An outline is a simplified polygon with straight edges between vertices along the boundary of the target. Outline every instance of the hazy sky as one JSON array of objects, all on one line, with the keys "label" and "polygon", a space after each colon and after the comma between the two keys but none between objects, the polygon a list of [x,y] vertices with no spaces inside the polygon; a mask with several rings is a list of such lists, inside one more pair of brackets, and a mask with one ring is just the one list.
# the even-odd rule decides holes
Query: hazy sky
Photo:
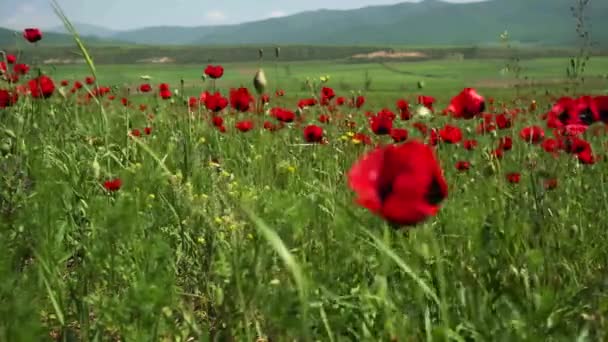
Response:
[{"label": "hazy sky", "polygon": [[[191,26],[229,24],[287,15],[303,11],[323,8],[340,9],[357,8],[371,5],[392,4],[408,0],[212,0],[65,0],[57,0],[70,20],[117,29],[126,29],[147,26],[170,25]],[[0,0],[0,26],[21,29],[25,27],[37,27],[46,28],[55,26],[60,24],[50,5],[50,0]],[[476,0],[449,0],[449,2],[471,2]]]}]

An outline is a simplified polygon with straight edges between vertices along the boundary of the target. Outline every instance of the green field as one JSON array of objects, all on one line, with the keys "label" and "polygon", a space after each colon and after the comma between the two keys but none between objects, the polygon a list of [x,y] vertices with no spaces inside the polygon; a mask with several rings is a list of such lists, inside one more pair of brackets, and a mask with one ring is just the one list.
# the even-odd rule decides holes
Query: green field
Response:
[{"label": "green field", "polygon": [[[455,89],[473,86],[489,96],[507,96],[513,93],[513,87],[517,82],[513,73],[501,74],[506,63],[504,59],[477,59],[459,61],[441,60],[414,62],[387,63],[389,68],[378,63],[349,63],[342,61],[332,61],[281,63],[266,62],[261,65],[269,79],[269,89],[283,88],[291,99],[311,95],[305,84],[306,78],[317,82],[320,76],[330,75],[330,80],[328,85],[346,95],[352,91],[360,91],[373,95],[371,99],[380,105],[382,101],[414,96],[419,93],[434,95],[445,101],[450,97]],[[141,83],[140,76],[147,75],[152,77],[151,83],[167,82],[177,86],[184,79],[187,94],[198,95],[200,91],[209,87],[209,82],[203,83],[201,76],[205,65],[130,65],[97,65],[99,84],[123,86],[136,86]],[[568,65],[568,60],[563,58],[544,58],[521,61],[520,84],[524,93],[543,93],[547,89],[558,93],[564,91],[565,70]],[[252,79],[260,64],[256,63],[233,63],[223,64],[226,69],[225,75],[217,84],[217,88],[226,90],[231,87],[251,86]],[[596,57],[590,62],[586,71],[587,79],[586,88],[594,92],[605,90],[608,86],[608,57]],[[80,66],[57,66],[52,75],[58,79],[81,79],[90,74],[85,64]],[[426,88],[420,91],[417,86],[419,81],[425,82]],[[370,87],[366,89],[366,77],[371,81]]]},{"label": "green field", "polygon": [[[417,341],[605,341],[608,337],[607,315],[608,216],[606,133],[604,123],[595,123],[584,136],[598,160],[594,165],[583,165],[564,150],[554,155],[520,138],[520,129],[533,125],[543,126],[547,139],[553,134],[540,119],[556,97],[576,94],[565,80],[566,58],[522,60],[521,88],[516,90],[514,75],[501,75],[505,60],[492,59],[390,63],[388,68],[377,63],[316,62],[264,63],[270,94],[277,88],[286,90],[285,98],[272,98],[269,107],[282,106],[295,110],[298,99],[319,95],[319,77],[327,75],[338,97],[360,92],[369,100],[362,108],[340,107],[333,112],[319,105],[304,110],[299,120],[274,133],[261,128],[264,121],[277,122],[266,113],[238,113],[229,107],[220,113],[227,131],[223,134],[211,124],[210,113],[203,106],[189,111],[182,101],[214,86],[200,78],[205,65],[97,65],[97,83],[113,87],[114,102],[105,97],[84,105],[73,95],[63,99],[58,90],[46,101],[22,94],[17,103],[0,111],[0,341]],[[476,130],[482,119],[460,120],[438,114],[404,121],[397,117],[393,126],[408,129],[411,139],[430,141],[413,127],[416,122],[440,129],[447,123],[460,127],[466,139],[476,139],[480,147],[469,152],[460,144],[439,143],[435,150],[450,190],[438,215],[408,230],[395,230],[386,221],[354,203],[355,196],[347,184],[346,174],[357,161],[377,144],[391,144],[390,136],[374,134],[364,113],[387,107],[394,111],[397,98],[410,99],[412,112],[417,112],[416,95],[436,95],[438,113],[465,87],[475,87],[486,99],[488,112],[517,112],[512,127],[481,136]],[[214,84],[226,97],[230,88],[245,85],[254,93],[252,79],[259,63],[223,63],[226,75]],[[577,94],[608,94],[608,57],[592,58]],[[55,80],[82,80],[92,73],[84,66],[42,66],[43,71]],[[161,81],[178,90],[183,79],[186,92],[164,102],[154,96]],[[322,126],[326,144],[305,144],[303,128],[312,124]],[[513,138],[513,147],[501,160],[489,157],[502,137]],[[142,83],[140,75],[152,76],[153,94],[127,93]],[[244,134],[235,129],[236,121],[251,119],[255,129]],[[104,189],[104,182],[118,178],[123,182],[117,192]],[[472,166],[468,173],[455,170],[457,161],[469,161]],[[374,142],[367,146],[352,137],[363,132]],[[521,172],[520,184],[509,184],[506,174]],[[332,121],[321,124],[316,117],[327,113]],[[307,77],[315,82],[314,90],[303,85]],[[119,98],[127,96],[132,106],[123,106]],[[556,188],[546,186],[548,179],[558,181]],[[489,97],[495,97],[496,109],[489,105]],[[354,127],[343,124],[346,118],[356,123]],[[0,89],[10,89],[12,85],[0,83]],[[539,107],[528,110],[533,99]]]}]

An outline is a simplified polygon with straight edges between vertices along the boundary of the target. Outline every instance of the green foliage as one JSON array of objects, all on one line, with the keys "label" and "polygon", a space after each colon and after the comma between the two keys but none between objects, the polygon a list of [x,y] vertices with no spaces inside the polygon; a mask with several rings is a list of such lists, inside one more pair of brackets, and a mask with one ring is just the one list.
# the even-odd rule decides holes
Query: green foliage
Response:
[{"label": "green foliage", "polygon": [[[557,160],[520,141],[497,168],[481,151],[469,153],[456,146],[440,146],[438,153],[450,184],[450,196],[439,216],[407,233],[392,231],[384,222],[354,205],[343,175],[366,148],[349,141],[346,129],[337,125],[324,126],[330,145],[302,146],[302,130],[294,126],[272,133],[258,129],[243,135],[232,128],[237,117],[226,115],[228,134],[221,134],[209,124],[204,111],[189,112],[177,96],[174,104],[132,94],[133,109],[114,103],[105,108],[108,119],[107,132],[101,124],[99,106],[81,105],[57,95],[40,103],[24,97],[16,107],[0,111],[0,140],[8,145],[0,160],[0,247],[4,251],[0,260],[0,339],[14,341],[45,340],[49,336],[64,340],[252,340],[263,335],[281,341],[309,336],[311,340],[451,340],[605,340],[608,302],[604,299],[608,240],[596,218],[607,215],[605,162],[583,168],[564,155]],[[464,82],[487,79],[502,61],[446,62],[417,63],[418,73],[445,73],[447,80],[426,78],[425,94],[436,94],[441,109]],[[420,76],[410,76],[411,91],[405,94],[398,89],[404,77],[375,64],[366,66],[374,79],[364,111],[390,107],[399,96],[415,97]],[[330,74],[329,87],[343,78],[364,81],[361,70],[352,65],[307,63],[291,65],[292,77]],[[111,66],[96,68],[99,83],[132,81],[147,68],[157,81],[182,77],[174,69]],[[557,59],[523,62],[533,76],[549,76],[562,65]],[[229,76],[238,64],[226,66],[226,78],[216,82],[220,90],[251,79],[250,75]],[[288,97],[273,100],[273,105],[292,107],[299,95],[297,83],[285,81]],[[550,104],[541,87],[526,87],[522,96],[539,100],[539,109]],[[538,183],[544,174],[556,175],[560,182],[556,190],[546,193]],[[104,190],[101,183],[116,176],[121,178],[124,186],[113,194]],[[521,170],[524,178],[519,186],[506,184],[503,173]],[[468,174],[457,173],[452,166],[459,159],[471,160],[474,169]],[[82,77],[88,73],[85,68],[58,69],[58,76]],[[153,134],[136,138],[127,136],[129,129],[153,126]],[[494,93],[499,101],[511,102],[514,89],[503,89]],[[596,59],[588,72],[605,70],[606,59]],[[136,107],[146,103],[157,118],[152,121]],[[366,120],[362,112],[352,112],[362,130]],[[480,137],[481,146],[492,146],[493,136]],[[531,157],[536,161],[536,170],[522,168]],[[201,68],[183,69],[197,79]],[[321,112],[304,112],[310,123]],[[590,139],[599,152],[601,137]],[[446,118],[435,118],[432,125],[442,125]],[[506,134],[516,135],[522,121]],[[266,117],[253,117],[258,128]],[[416,136],[409,123],[398,123]],[[190,90],[197,93],[205,86],[199,83]],[[605,82],[584,85],[605,87]],[[460,125],[474,128],[476,121]],[[493,90],[481,88],[487,97]],[[406,63],[394,67],[408,69]]]}]

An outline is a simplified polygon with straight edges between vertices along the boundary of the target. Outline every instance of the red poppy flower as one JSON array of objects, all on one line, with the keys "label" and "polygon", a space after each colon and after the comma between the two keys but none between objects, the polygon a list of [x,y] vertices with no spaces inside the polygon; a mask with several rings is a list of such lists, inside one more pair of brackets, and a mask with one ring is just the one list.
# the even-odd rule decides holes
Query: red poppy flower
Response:
[{"label": "red poppy flower", "polygon": [[400,114],[401,120],[410,120],[412,117],[412,115],[409,108],[409,104],[406,100],[402,99],[401,99],[396,102],[397,109],[399,110]]},{"label": "red poppy flower", "polygon": [[280,125],[276,125],[272,123],[269,121],[265,121],[263,126],[265,130],[271,131],[272,132],[276,131],[282,127]]},{"label": "red poppy flower", "polygon": [[151,85],[146,83],[147,84],[141,84],[139,88],[139,90],[143,93],[147,93],[151,91],[152,89]]},{"label": "red poppy flower", "polygon": [[512,148],[513,142],[511,137],[507,136],[504,137],[499,140],[499,149],[501,149],[504,151],[510,151]]},{"label": "red poppy flower", "polygon": [[9,90],[0,89],[0,109],[9,107],[15,104],[18,100],[18,94],[19,93],[7,91]]},{"label": "red poppy flower", "polygon": [[548,128],[560,128],[566,125],[590,125],[595,122],[600,120],[601,116],[597,107],[597,102],[591,96],[585,96],[575,99],[568,97],[563,97],[558,100],[553,107],[550,112],[546,114]]},{"label": "red poppy flower", "polygon": [[598,96],[594,98],[595,106],[597,108],[599,119],[603,122],[608,124],[608,96]]},{"label": "red poppy flower", "polygon": [[512,125],[512,121],[510,117],[509,117],[505,114],[500,114],[496,116],[495,121],[496,119],[496,124],[499,129],[507,129],[511,127]]},{"label": "red poppy flower", "polygon": [[541,143],[544,138],[545,134],[543,130],[540,126],[532,126],[524,128],[520,131],[520,137],[527,142],[534,144],[536,144]]},{"label": "red poppy flower", "polygon": [[434,97],[430,96],[419,95],[417,99],[418,100],[418,104],[421,104],[432,112],[434,112],[433,104],[434,104],[436,100]]},{"label": "red poppy flower", "polygon": [[7,56],[6,54],[6,59],[8,64],[12,64],[16,63],[17,59],[16,56],[12,55],[13,54],[8,54]]},{"label": "red poppy flower", "polygon": [[169,91],[170,89],[170,88],[169,84],[165,83],[161,83],[159,86],[159,90],[162,91]]},{"label": "red poppy flower", "polygon": [[589,148],[577,154],[577,158],[580,163],[586,165],[590,165],[595,164],[596,160],[595,156],[593,154],[591,149]]},{"label": "red poppy flower", "polygon": [[240,131],[244,133],[252,130],[254,126],[253,121],[249,120],[244,120],[236,123],[235,127]]},{"label": "red poppy flower", "polygon": [[520,182],[521,180],[521,174],[517,173],[510,173],[506,175],[506,177],[509,183],[516,184]]},{"label": "red poppy flower", "polygon": [[131,131],[131,135],[135,137],[140,137],[141,135],[141,131],[138,129],[134,129]]},{"label": "red poppy flower", "polygon": [[368,136],[363,133],[355,133],[355,134],[352,139],[360,142],[364,145],[371,145],[372,143],[372,139]]},{"label": "red poppy flower", "polygon": [[275,94],[278,97],[283,97],[285,95],[285,91],[280,89],[276,91]]},{"label": "red poppy flower", "polygon": [[222,117],[214,115],[212,118],[212,122],[215,127],[219,127],[223,126],[224,121]]},{"label": "red poppy flower", "polygon": [[355,106],[358,110],[359,109],[365,104],[366,100],[364,96],[358,96],[355,101]]},{"label": "red poppy flower", "polygon": [[24,38],[28,41],[28,42],[33,43],[40,41],[42,38],[42,33],[40,29],[36,28],[26,28],[23,33]]},{"label": "red poppy flower", "polygon": [[375,134],[380,135],[385,135],[390,134],[393,126],[393,120],[389,116],[383,115],[379,113],[379,114],[371,118],[370,123],[371,129]]},{"label": "red poppy flower", "polygon": [[103,185],[106,190],[110,192],[115,192],[119,190],[122,186],[122,182],[119,178],[115,178],[115,179],[105,181]]},{"label": "red poppy flower", "polygon": [[7,71],[7,67],[5,62],[4,61],[0,61],[0,75],[1,75]]},{"label": "red poppy flower", "polygon": [[61,86],[65,87],[69,86],[69,81],[67,80],[62,80],[60,84],[61,84]]},{"label": "red poppy flower", "polygon": [[264,105],[265,104],[270,102],[270,98],[269,95],[265,94],[264,93],[261,97],[261,101]]},{"label": "red poppy flower", "polygon": [[448,108],[447,109],[448,112],[452,113],[452,116],[456,118],[471,119],[475,117],[480,115],[485,109],[485,102],[484,97],[477,93],[475,89],[471,88],[465,88],[462,92],[453,98],[452,99]]},{"label": "red poppy flower", "polygon": [[560,141],[560,146],[568,153],[575,154],[579,154],[585,151],[591,151],[591,147],[590,143],[585,140],[575,136],[571,137],[562,137]]},{"label": "red poppy flower", "polygon": [[247,88],[242,87],[237,89],[230,89],[230,103],[233,109],[242,112],[247,112],[249,109],[251,104],[254,100],[253,96],[249,92]]},{"label": "red poppy flower", "polygon": [[85,83],[88,85],[93,85],[95,82],[95,78],[94,78],[90,76],[89,76],[85,78]]},{"label": "red poppy flower", "polygon": [[560,149],[560,145],[559,141],[555,139],[549,138],[550,139],[545,139],[542,143],[542,148],[547,152],[552,153],[556,152]]},{"label": "red poppy flower", "polygon": [[337,98],[336,99],[336,104],[337,106],[341,106],[345,104],[346,100],[346,98],[344,97],[339,97]]},{"label": "red poppy flower", "polygon": [[26,75],[29,73],[30,69],[30,67],[26,64],[20,63],[13,65],[13,72],[20,75]]},{"label": "red poppy flower", "polygon": [[279,121],[286,123],[290,123],[294,121],[295,117],[295,113],[287,109],[276,107],[278,108],[272,108],[270,111],[271,116],[275,118]]},{"label": "red poppy flower", "polygon": [[188,106],[191,111],[193,111],[197,109],[198,108],[199,100],[197,97],[191,96],[188,99]]},{"label": "red poppy flower", "polygon": [[121,102],[123,105],[124,106],[128,106],[129,104],[129,100],[126,98],[121,98]]},{"label": "red poppy flower", "polygon": [[147,135],[151,135],[152,131],[152,128],[150,127],[145,127],[144,129],[144,133]]},{"label": "red poppy flower", "polygon": [[335,93],[333,89],[329,87],[323,87],[321,91],[321,97],[329,100],[333,99],[335,97]]},{"label": "red poppy flower", "polygon": [[208,76],[213,79],[218,79],[222,77],[224,73],[224,69],[222,66],[218,65],[216,66],[208,65],[204,71],[204,73]]},{"label": "red poppy flower", "polygon": [[28,82],[30,92],[33,98],[49,98],[54,93],[55,87],[54,83],[53,83],[52,79],[44,75],[40,76],[40,77],[33,79]]},{"label": "red poppy flower", "polygon": [[74,84],[74,89],[78,90],[82,88],[83,86],[81,82],[79,81],[75,81]]},{"label": "red poppy flower", "polygon": [[172,96],[172,94],[170,90],[160,90],[159,95],[163,100],[167,100],[171,98]]},{"label": "red poppy flower", "polygon": [[349,185],[358,195],[357,202],[364,207],[395,225],[400,226],[409,226],[417,224],[437,214],[441,203],[448,196],[448,188],[440,167],[431,148],[417,141],[412,141],[398,146],[390,145],[376,149],[365,156],[354,165],[348,174]]},{"label": "red poppy flower", "polygon": [[558,180],[555,178],[551,178],[549,179],[545,179],[543,183],[545,189],[548,190],[553,190],[557,188],[558,184]]},{"label": "red poppy flower", "polygon": [[471,166],[470,162],[466,161],[458,161],[455,165],[456,169],[461,172],[469,170]]},{"label": "red poppy flower", "polygon": [[459,127],[454,126],[450,125],[445,125],[440,131],[439,129],[439,134],[442,141],[449,144],[455,144],[459,143],[462,139],[462,132]]},{"label": "red poppy flower", "polygon": [[475,140],[467,140],[463,141],[463,147],[467,150],[473,150],[478,146],[478,142]]},{"label": "red poppy flower", "polygon": [[206,92],[201,95],[201,99],[204,98],[204,102],[205,106],[208,110],[216,113],[221,111],[228,106],[228,100],[221,95],[220,92],[217,92],[212,95]]},{"label": "red poppy flower", "polygon": [[303,99],[298,102],[298,107],[301,108],[311,107],[317,104],[317,100],[313,98],[308,98],[310,99]]},{"label": "red poppy flower", "polygon": [[428,133],[428,128],[426,124],[419,122],[415,122],[412,126],[418,130],[423,136],[426,136]]},{"label": "red poppy flower", "polygon": [[305,128],[303,132],[305,142],[312,143],[321,143],[323,139],[323,129],[320,127],[316,125],[310,125],[306,127]]},{"label": "red poppy flower", "polygon": [[395,143],[398,143],[406,141],[408,139],[409,133],[406,129],[398,128],[393,128],[390,133],[391,137]]},{"label": "red poppy flower", "polygon": [[491,157],[497,159],[502,159],[504,156],[504,150],[500,148],[496,148],[498,149],[493,150],[490,154]]},{"label": "red poppy flower", "polygon": [[330,118],[329,115],[323,114],[318,117],[318,121],[321,123],[325,123],[325,124],[330,122]]}]

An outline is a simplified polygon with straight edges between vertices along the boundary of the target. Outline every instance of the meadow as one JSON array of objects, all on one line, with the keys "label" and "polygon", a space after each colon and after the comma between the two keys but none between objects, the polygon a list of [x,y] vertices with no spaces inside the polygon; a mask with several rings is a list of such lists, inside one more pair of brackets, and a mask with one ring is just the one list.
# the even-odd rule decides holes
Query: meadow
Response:
[{"label": "meadow", "polygon": [[[566,58],[521,60],[521,81],[501,72],[505,59],[444,60],[382,64],[338,61],[221,63],[225,71],[219,79],[201,78],[206,65],[96,65],[96,80],[87,65],[41,66],[56,84],[50,96],[36,96],[31,88],[0,111],[0,251],[0,341],[11,341],[501,341],[606,341],[608,240],[603,217],[608,215],[605,123],[596,122],[575,134],[593,150],[592,161],[572,154],[572,140],[561,130],[548,128],[546,115],[562,96],[607,95],[608,57],[591,58],[583,85],[565,81]],[[399,228],[356,203],[347,175],[362,157],[382,145],[423,141],[437,157],[449,189],[439,211],[414,227]],[[442,112],[457,94],[469,86],[485,97],[485,110],[466,120]],[[370,117],[390,116],[383,108],[395,114],[389,125],[409,131],[406,142],[391,137],[393,131],[370,126]],[[260,65],[265,70],[267,102],[261,111],[252,80]],[[227,101],[219,112],[199,97],[203,91],[220,91]],[[599,104],[572,108],[573,115],[607,114]],[[246,107],[229,93],[231,88],[248,87]],[[421,95],[436,97],[433,114],[417,101]],[[298,107],[298,100],[328,98],[326,103]],[[282,108],[295,115],[290,121],[273,114],[272,108]],[[312,139],[304,131],[312,125],[321,129],[321,137]],[[521,133],[533,126],[542,127],[542,138]],[[448,124],[462,137],[442,135]],[[15,84],[0,83],[0,88],[19,91]],[[246,120],[254,126],[249,130],[237,125]],[[170,93],[164,95],[160,83],[166,83]],[[365,97],[365,104],[356,105],[358,95]],[[143,83],[152,85],[149,92],[141,91]],[[34,68],[24,82],[37,76]],[[74,89],[75,80],[83,84],[82,89]],[[548,139],[559,145],[550,150]]]}]

